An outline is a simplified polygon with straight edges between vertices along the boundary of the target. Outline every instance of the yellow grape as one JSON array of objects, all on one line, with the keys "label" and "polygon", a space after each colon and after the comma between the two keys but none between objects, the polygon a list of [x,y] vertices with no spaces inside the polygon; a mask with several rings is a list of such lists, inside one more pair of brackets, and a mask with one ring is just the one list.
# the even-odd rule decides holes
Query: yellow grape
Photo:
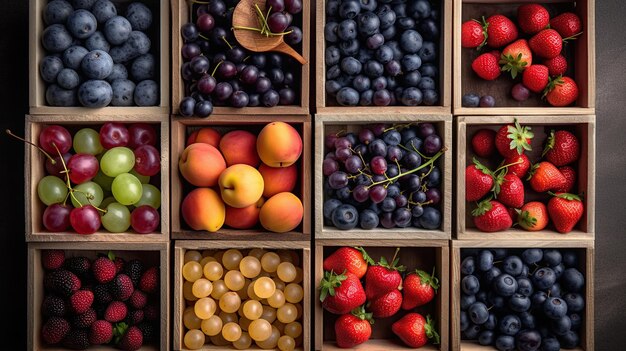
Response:
[{"label": "yellow grape", "polygon": [[267,340],[271,336],[272,332],[272,328],[271,324],[267,321],[263,319],[258,319],[251,322],[248,328],[248,332],[251,338],[256,341],[262,341]]},{"label": "yellow grape", "polygon": [[247,289],[248,298],[250,299],[257,300],[261,300],[261,298],[256,295],[254,291],[254,286],[256,281],[251,281]]},{"label": "yellow grape", "polygon": [[209,280],[202,278],[200,278],[193,283],[192,290],[193,295],[198,298],[203,298],[209,296],[212,291],[213,287],[211,282]]},{"label": "yellow grape", "polygon": [[239,250],[235,249],[228,249],[223,255],[222,259],[222,263],[225,268],[229,270],[233,270],[238,268],[239,264],[243,257],[242,253]]},{"label": "yellow grape", "polygon": [[194,311],[198,318],[203,319],[203,320],[209,318],[214,315],[216,308],[216,302],[211,298],[207,297],[197,300],[194,306]]},{"label": "yellow grape", "polygon": [[253,249],[251,249],[248,254],[248,256],[251,256],[257,258],[259,261],[262,257],[267,251],[263,249],[257,248]]},{"label": "yellow grape", "polygon": [[184,337],[184,343],[187,348],[190,349],[194,350],[199,349],[204,345],[205,341],[205,336],[203,332],[197,329],[188,330]]},{"label": "yellow grape", "polygon": [[201,321],[201,329],[203,333],[209,336],[213,336],[217,335],[221,333],[223,324],[222,320],[219,316],[215,315],[214,315],[209,318]]},{"label": "yellow grape", "polygon": [[213,290],[211,293],[211,297],[217,300],[221,298],[228,290],[223,280],[218,280],[213,282]]},{"label": "yellow grape", "polygon": [[280,263],[277,269],[278,276],[282,281],[287,283],[291,282],[295,279],[296,275],[296,271],[295,267],[292,263],[288,262],[283,262],[281,263]]},{"label": "yellow grape", "polygon": [[183,322],[184,326],[188,329],[200,329],[202,320],[195,315],[194,308],[192,307],[188,307],[184,310],[183,315]]},{"label": "yellow grape", "polygon": [[224,324],[227,323],[231,322],[238,323],[238,317],[236,313],[227,313],[223,311],[221,311],[219,315],[219,316]]},{"label": "yellow grape", "polygon": [[302,333],[303,328],[301,323],[297,321],[295,321],[285,325],[284,332],[284,334],[293,337],[291,338],[296,338],[300,336]]},{"label": "yellow grape", "polygon": [[221,279],[221,278],[223,274],[223,268],[221,264],[216,261],[212,261],[205,264],[203,269],[203,273],[206,278],[211,281],[215,281]]},{"label": "yellow grape", "polygon": [[276,327],[272,326],[272,330],[270,336],[270,337],[265,340],[261,341],[256,341],[257,346],[258,346],[263,349],[272,349],[276,348],[278,341],[280,337],[280,333],[278,329]]},{"label": "yellow grape", "polygon": [[256,295],[260,298],[267,298],[273,295],[275,291],[275,284],[273,280],[267,277],[261,277],[255,281],[254,286],[254,291]]},{"label": "yellow grape", "polygon": [[239,350],[244,350],[249,349],[252,343],[252,339],[251,338],[247,332],[242,332],[241,337],[237,340],[233,342],[233,347]]},{"label": "yellow grape", "polygon": [[221,264],[222,264],[223,255],[225,252],[224,250],[220,250],[213,255],[217,262]]},{"label": "yellow grape", "polygon": [[261,272],[261,264],[259,260],[253,256],[246,256],[240,261],[239,268],[242,274],[247,278],[254,278],[258,276]]},{"label": "yellow grape", "polygon": [[237,312],[239,308],[241,303],[241,299],[240,299],[238,294],[234,292],[227,292],[219,299],[219,303],[220,309],[224,312],[229,313],[233,313]]},{"label": "yellow grape", "polygon": [[285,287],[284,292],[285,298],[288,302],[292,303],[296,303],[300,302],[303,298],[303,293],[304,293],[303,289],[300,285],[292,283],[290,283]]},{"label": "yellow grape", "polygon": [[183,276],[187,281],[194,282],[198,279],[202,277],[202,271],[203,271],[202,267],[199,262],[194,261],[190,261],[184,264],[182,271],[183,275]]},{"label": "yellow grape", "polygon": [[247,331],[249,326],[252,321],[247,318],[244,316],[243,316],[239,318],[239,324],[242,329],[242,330]]},{"label": "yellow grape", "polygon": [[295,348],[295,341],[293,337],[286,335],[284,335],[279,338],[277,345],[280,351],[293,351]]},{"label": "yellow grape", "polygon": [[273,295],[268,298],[267,299],[268,303],[271,307],[278,308],[284,305],[286,300],[283,291],[276,289]]},{"label": "yellow grape", "polygon": [[200,261],[200,260],[202,257],[201,253],[199,251],[193,250],[189,250],[185,252],[184,257],[184,263],[186,263],[192,261]]},{"label": "yellow grape", "polygon": [[237,293],[240,297],[242,301],[247,300],[249,299],[248,290],[249,286],[251,285],[251,281],[249,279],[245,279],[244,287],[237,291]]},{"label": "yellow grape", "polygon": [[201,254],[202,254],[203,257],[213,257],[216,252],[215,250],[211,249],[205,249],[207,250],[203,250]]},{"label": "yellow grape", "polygon": [[212,343],[217,346],[226,346],[231,345],[231,342],[225,340],[221,333],[218,334],[214,336],[210,336],[209,338]]},{"label": "yellow grape", "polygon": [[263,306],[263,313],[260,319],[263,319],[269,322],[269,323],[273,323],[276,319],[276,309],[269,306]]},{"label": "yellow grape", "polygon": [[262,256],[261,261],[262,268],[265,272],[269,272],[270,273],[275,272],[277,268],[280,263],[280,257],[274,252],[267,252]]},{"label": "yellow grape", "polygon": [[224,281],[227,287],[232,291],[237,291],[243,288],[245,284],[245,278],[240,271],[235,270],[231,270],[226,273],[224,277]]},{"label": "yellow grape", "polygon": [[277,277],[276,277],[272,279],[275,283],[276,289],[279,290],[284,291],[286,285],[285,282],[284,282]]},{"label": "yellow grape", "polygon": [[183,296],[185,300],[190,301],[192,302],[197,300],[198,299],[193,293],[193,283],[189,282],[190,281],[185,281],[183,284]]},{"label": "yellow grape", "polygon": [[298,284],[302,282],[304,277],[303,276],[303,269],[299,267],[296,267],[296,276],[292,282]]},{"label": "yellow grape", "polygon": [[296,338],[295,337],[296,347],[297,347],[301,346],[303,343],[303,335],[301,335]]},{"label": "yellow grape", "polygon": [[215,262],[215,258],[214,258],[210,256],[205,256],[207,257],[203,257],[199,262],[203,268],[207,263],[211,262]]},{"label": "yellow grape", "polygon": [[281,335],[284,334],[284,330],[285,324],[277,320],[273,322],[272,325],[278,329]]},{"label": "yellow grape", "polygon": [[237,340],[241,337],[242,332],[241,328],[238,324],[231,322],[224,324],[222,331],[222,335],[224,339],[228,341],[233,342]]},{"label": "yellow grape", "polygon": [[303,313],[303,308],[301,304],[300,303],[296,303],[295,306],[297,310],[297,317],[295,318],[300,319],[302,317]]},{"label": "yellow grape", "polygon": [[284,323],[290,323],[296,320],[297,318],[298,311],[296,307],[292,304],[291,303],[287,303],[281,307],[277,309],[276,315],[278,320]]},{"label": "yellow grape", "polygon": [[262,304],[258,301],[254,300],[247,300],[243,305],[243,315],[247,318],[251,320],[255,320],[260,318],[263,312],[263,308]]}]

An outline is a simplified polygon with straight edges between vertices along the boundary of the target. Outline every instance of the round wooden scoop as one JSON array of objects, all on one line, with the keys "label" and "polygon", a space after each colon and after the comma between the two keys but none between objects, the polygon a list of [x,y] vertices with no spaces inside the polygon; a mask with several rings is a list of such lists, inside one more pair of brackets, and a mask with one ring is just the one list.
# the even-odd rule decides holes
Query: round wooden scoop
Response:
[{"label": "round wooden scoop", "polygon": [[[290,46],[284,42],[282,35],[272,36],[266,36],[257,31],[242,29],[234,29],[234,33],[235,37],[241,46],[251,51],[256,52],[276,51],[286,54],[294,58],[302,64],[307,63],[305,59],[296,51]],[[266,0],[241,0],[234,9],[233,18],[233,27],[247,27],[260,28],[258,14],[254,8],[255,4],[259,6],[262,11],[265,11]]]}]

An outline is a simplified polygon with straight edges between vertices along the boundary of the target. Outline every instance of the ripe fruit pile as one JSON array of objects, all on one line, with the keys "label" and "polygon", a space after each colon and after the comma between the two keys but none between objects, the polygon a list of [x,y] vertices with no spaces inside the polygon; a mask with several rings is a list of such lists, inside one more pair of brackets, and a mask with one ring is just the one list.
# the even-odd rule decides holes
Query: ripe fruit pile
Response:
[{"label": "ripe fruit pile", "polygon": [[446,150],[441,137],[437,135],[436,127],[430,123],[412,123],[392,126],[381,124],[365,126],[356,133],[329,133],[325,139],[325,158],[323,162],[324,186],[324,203],[323,208],[325,225],[332,225],[343,230],[353,229],[358,226],[363,229],[374,229],[380,225],[385,228],[403,228],[411,226],[427,229],[437,229],[441,226],[442,216],[440,211],[442,171],[437,160]]},{"label": "ripe fruit pile", "polygon": [[206,250],[202,252],[191,250],[186,251],[182,271],[183,284],[182,291],[187,306],[183,313],[183,323],[186,329],[184,336],[184,347],[194,350],[201,348],[206,342],[220,347],[231,346],[238,350],[249,349],[254,342],[261,349],[277,349],[283,351],[292,351],[303,343],[303,329],[302,322],[304,291],[302,286],[303,271],[299,266],[300,258],[297,252],[292,250],[268,251],[264,249],[239,250],[230,249],[217,251]]},{"label": "ripe fruit pile", "polygon": [[[331,313],[340,315],[334,326],[337,345],[341,348],[352,348],[367,341],[371,337],[373,318],[388,318],[397,315],[401,310],[409,311],[392,325],[392,332],[408,346],[414,348],[423,347],[431,338],[435,344],[439,343],[439,336],[431,319],[416,312],[416,308],[427,304],[433,300],[439,286],[437,277],[428,273],[418,269],[407,273],[403,278],[400,274],[407,269],[403,265],[398,266],[399,260],[398,253],[400,249],[396,249],[394,257],[388,262],[384,256],[376,264],[363,248],[341,247],[323,260],[324,277],[320,283],[320,300],[324,309]],[[365,289],[360,281],[365,278]]]},{"label": "ripe fruit pile", "polygon": [[576,82],[571,78],[563,75],[567,72],[568,63],[563,53],[565,45],[582,33],[581,19],[573,12],[566,12],[552,18],[546,8],[539,4],[530,3],[521,5],[517,9],[517,25],[506,16],[499,14],[494,14],[486,19],[465,21],[462,25],[462,47],[482,49],[485,45],[488,49],[473,60],[472,69],[480,78],[490,81],[499,77],[502,72],[509,72],[514,81],[520,75],[521,81],[513,86],[511,93],[514,100],[523,101],[529,98],[531,92],[541,93],[550,105],[560,107],[570,105],[576,101],[579,92]]},{"label": "ripe fruit pile", "polygon": [[100,345],[111,344],[123,350],[137,350],[144,344],[159,339],[159,322],[161,318],[159,311],[159,266],[145,267],[141,261],[136,259],[126,261],[110,252],[106,255],[100,255],[94,260],[81,256],[66,257],[64,250],[42,250],[41,255],[42,266],[45,270],[44,283],[45,292],[40,311],[44,317],[41,332],[42,341],[48,345],[59,344],[71,349],[85,349],[92,345]]},{"label": "ripe fruit pile", "polygon": [[159,65],[158,58],[151,54],[151,41],[147,33],[152,28],[153,16],[151,10],[141,2],[133,2],[129,4],[106,0],[71,0],[53,0],[46,3],[43,12],[43,19],[46,26],[42,34],[41,43],[47,54],[40,63],[39,70],[41,79],[48,84],[45,96],[47,103],[52,106],[82,106],[96,108],[108,106],[153,106],[159,104],[159,84],[155,81]]},{"label": "ripe fruit pile", "polygon": [[66,128],[58,125],[50,125],[42,129],[38,140],[40,149],[47,153],[45,167],[47,175],[39,180],[37,187],[38,198],[47,206],[43,214],[43,224],[49,232],[64,232],[71,228],[80,234],[93,234],[102,226],[111,233],[125,232],[131,227],[136,232],[142,234],[155,232],[160,224],[160,215],[158,211],[161,203],[161,194],[157,186],[150,184],[151,177],[158,186],[161,167],[161,154],[155,146],[157,142],[157,134],[152,125],[142,123],[128,124],[109,122],[102,125],[99,131],[89,128],[81,128],[72,136]]},{"label": "ripe fruit pile", "polygon": [[[192,8],[192,22],[184,24],[180,30],[184,43],[180,52],[184,62],[181,68],[181,76],[185,83],[185,96],[180,103],[180,115],[206,117],[212,113],[213,106],[252,107],[260,106],[271,107],[278,105],[293,105],[298,103],[297,89],[300,85],[300,64],[289,56],[273,52],[257,53],[249,51],[238,45],[233,33],[232,12],[240,0],[213,0],[208,3],[200,2]],[[266,36],[283,36],[284,41],[295,49],[301,52],[303,0],[267,0],[267,10],[257,6],[254,13],[258,13],[259,28],[239,28],[236,30],[255,30]]]},{"label": "ripe fruit pile", "polygon": [[460,268],[462,274],[460,304],[461,304],[460,327],[463,339],[477,339],[481,345],[493,345],[499,350],[512,350],[527,351],[538,350],[555,351],[576,348],[580,343],[580,331],[583,321],[585,302],[585,277],[578,269],[579,264],[577,252],[573,250],[543,249],[507,249],[475,250],[462,250],[463,259]]},{"label": "ripe fruit pile", "polygon": [[327,0],[326,5],[326,24],[324,29],[326,76],[326,93],[338,104],[343,106],[434,105],[439,102],[439,94],[437,84],[439,73],[438,69],[440,28],[440,13],[428,0],[402,1],[385,1]]},{"label": "ripe fruit pile", "polygon": [[[531,141],[534,135],[529,126],[521,126],[516,120],[514,124],[502,126],[497,132],[491,129],[480,129],[472,136],[471,143],[474,154],[495,165],[495,160],[502,160],[497,169],[491,170],[475,157],[472,164],[468,165],[465,172],[466,191],[465,200],[478,202],[476,209],[472,211],[474,225],[481,231],[492,232],[507,230],[515,223],[526,231],[539,231],[545,229],[551,220],[556,231],[566,233],[572,231],[583,215],[584,207],[581,197],[570,193],[576,184],[576,163],[580,157],[580,143],[576,135],[566,130],[551,130],[545,144],[545,148],[539,159],[532,165],[525,152],[531,150]],[[526,201],[526,196],[532,195],[524,191],[529,186],[535,192],[550,196],[547,205],[540,201]],[[523,179],[529,181],[525,186]]]},{"label": "ripe fruit pile", "polygon": [[179,160],[179,168],[182,175],[188,182],[197,188],[188,193],[182,203],[182,215],[186,223],[194,230],[218,231],[224,224],[236,229],[249,229],[254,227],[260,222],[261,226],[269,231],[282,233],[292,231],[300,225],[304,212],[303,206],[300,199],[292,193],[299,179],[298,164],[303,148],[303,142],[297,130],[289,124],[282,122],[273,122],[264,126],[257,136],[246,130],[234,130],[222,135],[213,128],[208,127],[195,131],[188,137],[186,149],[182,153]]}]

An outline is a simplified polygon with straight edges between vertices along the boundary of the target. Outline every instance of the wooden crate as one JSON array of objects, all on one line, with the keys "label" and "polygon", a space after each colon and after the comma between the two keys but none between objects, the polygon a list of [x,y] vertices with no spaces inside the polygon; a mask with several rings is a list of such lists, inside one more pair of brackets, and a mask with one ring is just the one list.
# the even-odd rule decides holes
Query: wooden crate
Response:
[{"label": "wooden crate", "polygon": [[451,351],[486,351],[495,350],[494,347],[480,345],[476,342],[461,340],[460,319],[461,274],[460,270],[461,258],[461,249],[468,248],[567,248],[576,249],[579,253],[579,270],[585,275],[585,289],[583,293],[585,298],[585,304],[583,324],[581,330],[581,347],[573,349],[579,351],[589,351],[594,350],[594,241],[568,240],[552,240],[544,241],[520,240],[504,241],[496,239],[486,240],[453,240],[451,246],[451,297],[451,316],[450,320],[451,326]]},{"label": "wooden crate", "polygon": [[154,179],[151,182],[161,190],[161,205],[159,209],[161,220],[160,226],[155,233],[145,234],[139,234],[131,232],[123,233],[111,233],[101,227],[96,233],[89,235],[81,235],[71,231],[60,233],[51,233],[43,226],[42,216],[46,206],[39,200],[37,192],[37,185],[39,181],[46,173],[44,165],[46,158],[40,151],[29,145],[25,145],[25,162],[24,166],[25,180],[25,211],[28,215],[26,222],[26,241],[88,241],[111,242],[144,242],[169,241],[169,144],[168,140],[169,132],[169,117],[165,115],[86,115],[52,115],[26,116],[25,127],[25,134],[27,139],[37,144],[39,135],[42,129],[49,125],[61,125],[69,129],[71,134],[83,127],[99,128],[103,124],[107,122],[134,123],[148,123],[154,126],[160,139],[160,145],[159,149],[161,157],[161,169],[158,180]]},{"label": "wooden crate", "polygon": [[[419,350],[449,350],[448,319],[449,283],[447,278],[449,274],[449,240],[424,240],[418,239],[392,240],[380,239],[376,240],[366,239],[357,240],[353,239],[323,239],[315,241],[315,316],[315,350],[343,350],[334,343],[335,338],[334,325],[337,316],[323,310],[319,297],[320,291],[320,282],[324,275],[323,260],[338,248],[344,246],[361,246],[365,248],[370,256],[376,261],[383,255],[389,259],[393,256],[396,247],[402,247],[399,253],[400,263],[406,266],[408,272],[417,268],[428,271],[435,266],[436,274],[440,279],[440,286],[434,301],[416,310],[423,315],[430,314],[434,321],[441,340],[439,345],[427,344]],[[407,347],[391,332],[391,324],[407,313],[402,310],[395,316],[384,319],[375,319],[372,335],[368,341],[354,349],[369,351],[378,351],[382,350],[393,351],[407,350]]]},{"label": "wooden crate", "polygon": [[[453,51],[454,59],[453,66],[454,76],[453,111],[454,115],[562,115],[581,114],[586,115],[595,113],[595,5],[594,0],[575,1],[571,0],[547,0],[539,1],[542,5],[546,6],[552,15],[559,14],[566,11],[575,12],[581,19],[584,33],[568,45],[573,48],[566,49],[569,67],[566,75],[572,77],[577,83],[579,90],[579,98],[573,107],[552,107],[546,102],[542,102],[539,97],[532,97],[524,102],[518,102],[510,96],[511,87],[521,79],[513,81],[508,73],[493,81],[485,81],[478,77],[471,69],[471,62],[478,54],[477,50],[461,47],[461,26],[466,20],[486,18],[497,13],[505,15],[510,18],[516,18],[518,6],[523,3],[538,3],[532,0],[454,0],[454,38]],[[462,107],[462,96],[466,93],[475,93],[481,95],[492,95],[496,101],[496,107],[490,108],[474,108]]]},{"label": "wooden crate", "polygon": [[316,114],[358,114],[375,112],[385,114],[449,114],[451,110],[452,73],[451,69],[452,43],[452,2],[447,0],[431,0],[439,4],[440,18],[439,58],[438,64],[439,74],[438,86],[439,90],[439,103],[434,106],[355,106],[347,107],[338,105],[325,91],[326,76],[325,51],[326,46],[324,35],[324,28],[326,24],[326,13],[325,8],[326,0],[316,0],[316,39],[315,43],[316,49],[316,64],[315,68],[316,84]]},{"label": "wooden crate", "polygon": [[[294,91],[301,93],[299,95],[300,104],[296,105],[275,106],[271,108],[263,107],[250,107],[240,108],[221,106],[215,106],[212,117],[217,114],[244,115],[301,115],[309,113],[309,92],[311,36],[311,8],[310,1],[303,1],[303,8],[301,13],[302,19],[302,30],[303,34],[301,55],[308,63],[301,65],[300,74],[300,87]],[[185,85],[180,72],[183,61],[181,55],[181,49],[184,43],[180,34],[180,30],[181,26],[189,22],[192,17],[191,9],[193,5],[189,0],[170,0],[171,4],[172,18],[172,67],[171,71],[172,91],[172,104],[171,113],[174,115],[180,115],[180,102],[185,96]]]},{"label": "wooden crate", "polygon": [[[452,140],[452,124],[450,115],[432,115],[390,114],[363,114],[352,116],[349,121],[342,115],[317,115],[315,125],[316,148],[315,153],[315,239],[449,239],[451,235],[452,181],[452,155],[454,151],[454,146]],[[441,200],[442,224],[440,230],[426,230],[413,227],[385,229],[381,227],[371,230],[365,230],[358,227],[350,230],[341,230],[332,226],[324,226],[323,209],[324,200],[323,189],[323,177],[322,166],[325,155],[325,136],[330,132],[346,131],[351,132],[358,131],[362,125],[377,123],[408,123],[412,122],[427,122],[432,123],[436,126],[438,134],[442,137],[443,143],[448,149],[438,161],[442,172]]]},{"label": "wooden crate", "polygon": [[[516,118],[522,126],[526,125],[531,126],[534,137],[532,142],[533,152],[526,152],[532,162],[540,158],[544,143],[552,129],[561,128],[572,131],[578,138],[581,148],[581,155],[579,161],[573,165],[577,172],[577,181],[573,193],[584,193],[583,202],[585,206],[585,212],[582,218],[573,231],[567,234],[561,234],[555,231],[551,225],[541,231],[531,232],[516,228],[494,233],[484,233],[475,228],[472,220],[471,211],[476,207],[465,202],[465,168],[472,163],[473,153],[471,149],[471,137],[478,129],[487,128],[497,131],[502,125],[513,123],[515,117],[510,116],[498,117],[481,116],[483,117],[459,117],[457,125],[457,176],[456,191],[457,201],[456,205],[457,239],[474,239],[488,237],[495,240],[524,239],[547,240],[576,239],[589,240],[594,238],[595,226],[595,116],[544,116],[540,121],[535,117],[521,116]],[[547,204],[548,194],[536,194],[525,181],[526,201],[542,201]],[[480,161],[491,169],[497,168],[495,163],[479,158]]]},{"label": "wooden crate", "polygon": [[[106,254],[110,250],[126,260],[133,259],[141,259],[147,265],[160,265],[159,271],[160,279],[159,283],[160,297],[159,307],[160,311],[160,321],[159,336],[157,340],[140,348],[141,351],[154,351],[158,350],[165,351],[169,349],[169,322],[170,291],[169,284],[169,243],[101,243],[92,242],[52,243],[48,242],[34,243],[30,242],[28,246],[28,303],[27,307],[28,319],[28,327],[27,342],[29,350],[43,350],[54,351],[67,349],[59,345],[45,345],[40,336],[43,322],[40,310],[44,296],[43,281],[45,273],[41,263],[41,251],[51,249],[64,250],[66,257],[84,256],[94,260],[100,252]],[[100,345],[102,346],[91,346],[89,350],[116,350],[111,346]]]},{"label": "wooden crate", "polygon": [[168,4],[166,0],[142,0],[151,9],[153,16],[153,23],[150,31],[152,48],[151,52],[159,62],[158,77],[155,81],[159,84],[160,93],[159,106],[141,107],[136,106],[126,107],[119,107],[113,106],[101,108],[89,108],[80,106],[68,107],[62,107],[48,106],[45,98],[46,84],[41,78],[39,72],[39,64],[46,54],[41,42],[41,36],[46,26],[43,20],[42,14],[48,0],[29,0],[29,16],[32,20],[29,31],[29,81],[30,89],[29,98],[30,114],[35,115],[61,114],[68,115],[125,115],[148,114],[168,114],[170,110],[170,75],[169,71],[170,67],[170,43],[169,36],[170,20]]},{"label": "wooden crate", "polygon": [[[299,267],[303,269],[303,280],[302,284],[304,292],[303,305],[303,315],[300,321],[303,327],[303,344],[295,350],[306,351],[310,350],[311,316],[308,312],[311,310],[310,247],[310,241],[241,241],[187,240],[183,241],[177,240],[174,247],[174,274],[173,278],[174,292],[173,317],[173,350],[187,350],[184,345],[185,326],[183,324],[183,312],[186,306],[182,293],[182,287],[184,280],[182,273],[182,268],[184,264],[184,255],[187,250],[228,249],[245,249],[260,248],[272,250],[291,250],[296,252],[301,259]],[[224,347],[210,344],[206,344],[199,350],[221,350],[231,348],[230,346]],[[260,349],[253,342],[252,350]]]},{"label": "wooden crate", "polygon": [[[262,115],[251,118],[240,115],[213,115],[207,119],[173,117],[171,127],[171,173],[172,195],[171,201],[172,227],[172,239],[221,240],[309,240],[311,231],[310,207],[311,203],[311,172],[310,168],[311,142],[311,124],[309,115],[271,116]],[[298,163],[300,178],[293,193],[301,199],[304,209],[304,214],[302,222],[294,231],[286,233],[272,233],[259,226],[248,230],[232,229],[225,226],[213,234],[206,231],[194,231],[185,224],[181,214],[180,207],[185,196],[193,187],[184,180],[179,171],[178,161],[185,148],[186,140],[191,130],[203,127],[212,127],[223,133],[237,129],[247,130],[257,134],[267,124],[274,121],[282,121],[290,124],[300,132],[303,142],[303,152]]]}]

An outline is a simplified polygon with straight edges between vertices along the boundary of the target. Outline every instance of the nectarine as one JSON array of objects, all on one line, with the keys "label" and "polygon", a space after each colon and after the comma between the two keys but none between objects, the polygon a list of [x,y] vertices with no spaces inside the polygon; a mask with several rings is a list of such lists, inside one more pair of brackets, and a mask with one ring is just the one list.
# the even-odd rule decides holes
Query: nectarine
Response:
[{"label": "nectarine", "polygon": [[181,212],[184,220],[193,230],[206,230],[210,232],[215,232],[221,228],[225,220],[225,205],[217,192],[209,188],[197,188],[190,192],[183,201],[181,208]]},{"label": "nectarine", "polygon": [[223,155],[228,166],[239,164],[246,164],[256,168],[260,161],[256,148],[256,136],[248,131],[240,130],[235,130],[225,134],[220,141],[219,148]]},{"label": "nectarine", "polygon": [[257,150],[261,160],[267,165],[273,167],[288,167],[297,161],[301,154],[303,149],[303,142],[297,130],[287,123],[281,122],[273,122],[268,124],[262,129],[257,138]]},{"label": "nectarine", "polygon": [[262,207],[259,215],[259,219],[262,226],[267,230],[280,233],[288,232],[296,228],[302,220],[304,211],[302,203],[298,197],[291,193],[287,192],[283,192],[270,197]]},{"label": "nectarine", "polygon": [[287,167],[277,168],[279,167],[270,167],[265,164],[261,164],[259,171],[263,178],[264,182],[264,187],[263,196],[268,198],[281,192],[291,192],[294,188],[298,178],[297,168],[295,164]]},{"label": "nectarine", "polygon": [[265,201],[262,197],[255,204],[242,208],[235,208],[230,206],[226,206],[226,213],[225,224],[231,228],[240,229],[249,229],[253,227],[258,223],[260,210]]},{"label": "nectarine", "polygon": [[214,129],[209,127],[206,127],[201,129],[197,130],[190,134],[187,140],[187,146],[188,146],[194,143],[203,143],[211,145],[218,148],[220,142],[221,136],[219,132]]},{"label": "nectarine", "polygon": [[209,144],[199,143],[194,143],[185,148],[179,160],[179,168],[181,173],[186,180],[193,185],[201,187],[208,187],[215,186],[221,173],[226,169],[226,164],[222,155],[219,150]]},{"label": "nectarine", "polygon": [[253,167],[243,164],[238,164],[229,167],[221,173],[218,181],[223,201],[231,207],[240,208],[246,207],[255,204],[261,197],[263,193],[264,185],[263,179],[260,173]]}]

